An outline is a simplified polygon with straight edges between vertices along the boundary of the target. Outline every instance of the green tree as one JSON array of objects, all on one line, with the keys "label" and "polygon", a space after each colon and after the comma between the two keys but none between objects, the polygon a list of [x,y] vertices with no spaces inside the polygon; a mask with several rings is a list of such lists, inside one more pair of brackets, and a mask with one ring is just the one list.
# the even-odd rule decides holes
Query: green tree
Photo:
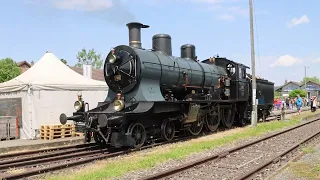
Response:
[{"label": "green tree", "polygon": [[0,83],[8,81],[20,75],[21,74],[21,70],[15,61],[14,61],[10,58],[0,59]]},{"label": "green tree", "polygon": [[78,64],[77,62],[76,67],[82,67],[83,64],[91,64],[93,68],[100,69],[102,66],[103,62],[101,58],[101,54],[97,54],[95,50],[93,49],[92,49],[87,52],[88,51],[84,48],[79,52],[78,53],[77,57],[78,61]]},{"label": "green tree", "polygon": [[301,84],[305,84],[304,83],[309,81],[317,83],[320,83],[320,79],[318,77],[314,76],[315,77],[304,77],[302,81],[301,80]]},{"label": "green tree", "polygon": [[61,60],[60,58],[61,62],[62,62],[67,65],[67,61],[66,60],[62,58]]},{"label": "green tree", "polygon": [[306,97],[307,96],[307,92],[304,90],[298,89],[294,89],[296,90],[292,90],[289,94],[289,97],[292,98],[298,97],[297,96],[299,93],[300,97]]},{"label": "green tree", "polygon": [[276,99],[281,98],[281,92],[275,91],[274,92],[274,98]]}]

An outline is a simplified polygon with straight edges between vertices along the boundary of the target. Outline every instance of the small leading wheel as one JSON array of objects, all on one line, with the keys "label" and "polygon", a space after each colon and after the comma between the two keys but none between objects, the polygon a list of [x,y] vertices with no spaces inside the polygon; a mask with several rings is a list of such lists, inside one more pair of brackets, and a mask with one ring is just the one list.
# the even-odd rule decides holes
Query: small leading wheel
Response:
[{"label": "small leading wheel", "polygon": [[165,119],[162,124],[161,127],[161,136],[164,140],[169,141],[170,141],[174,138],[175,132],[175,125],[173,121],[169,121],[168,119]]},{"label": "small leading wheel", "polygon": [[213,114],[209,114],[208,112],[206,120],[205,123],[206,121],[206,126],[209,131],[213,132],[217,130],[220,123],[220,120],[218,112],[215,110],[211,113]]},{"label": "small leading wheel", "polygon": [[105,145],[106,143],[99,133],[97,132],[93,132],[93,137],[96,143],[100,145]]},{"label": "small leading wheel", "polygon": [[203,128],[205,119],[205,113],[201,110],[200,109],[197,117],[197,121],[193,122],[190,127],[187,128],[187,129],[189,132],[190,133],[195,136],[198,135],[199,135]]},{"label": "small leading wheel", "polygon": [[134,143],[133,147],[136,148],[141,148],[144,144],[146,140],[146,132],[144,126],[140,123],[134,123],[129,126],[128,131],[131,136],[135,142]]}]

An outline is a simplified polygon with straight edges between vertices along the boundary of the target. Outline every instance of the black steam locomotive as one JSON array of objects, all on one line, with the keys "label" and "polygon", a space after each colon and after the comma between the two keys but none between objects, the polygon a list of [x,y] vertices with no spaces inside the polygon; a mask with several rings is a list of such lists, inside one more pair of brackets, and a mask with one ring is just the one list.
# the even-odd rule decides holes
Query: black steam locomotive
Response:
[{"label": "black steam locomotive", "polygon": [[[236,124],[242,126],[249,122],[252,108],[251,85],[250,75],[246,73],[248,66],[220,57],[209,58],[201,62],[197,60],[194,45],[188,44],[181,46],[181,57],[172,56],[171,37],[166,34],[159,34],[152,36],[152,50],[141,48],[141,28],[146,28],[150,26],[134,22],[127,24],[129,31],[129,45],[120,45],[112,49],[105,60],[104,69],[105,80],[109,87],[107,98],[103,102],[99,102],[97,108],[85,110],[85,103],[80,95],[74,105],[77,111],[71,117],[61,114],[60,121],[63,125],[69,120],[79,123],[85,123],[85,141],[90,142],[92,133],[96,143],[107,144],[117,147],[128,146],[138,148],[142,146],[149,140],[160,139],[167,141],[172,140],[178,132],[186,132],[192,135],[197,135],[203,131],[216,131],[219,125],[229,128]],[[273,104],[274,83],[261,79],[257,79],[258,118],[265,118],[270,115]]]}]

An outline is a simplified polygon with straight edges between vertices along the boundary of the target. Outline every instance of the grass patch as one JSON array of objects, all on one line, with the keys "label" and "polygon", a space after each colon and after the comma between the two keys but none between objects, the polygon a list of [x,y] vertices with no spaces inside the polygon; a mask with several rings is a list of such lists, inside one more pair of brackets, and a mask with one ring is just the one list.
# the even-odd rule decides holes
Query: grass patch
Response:
[{"label": "grass patch", "polygon": [[296,162],[291,164],[290,168],[294,175],[298,177],[303,178],[319,179],[320,177],[320,164],[312,164],[300,162]]},{"label": "grass patch", "polygon": [[316,152],[315,151],[314,147],[303,147],[301,150],[302,152],[306,154],[312,153]]},{"label": "grass patch", "polygon": [[299,116],[292,116],[290,121],[275,121],[257,124],[257,128],[251,128],[250,126],[244,127],[241,131],[217,138],[212,138],[219,136],[220,133],[212,135],[209,137],[202,138],[202,140],[191,140],[187,142],[183,142],[169,145],[166,147],[155,149],[150,152],[138,153],[118,159],[100,161],[91,166],[89,166],[75,172],[68,172],[68,174],[62,174],[54,176],[48,176],[47,179],[65,179],[63,180],[73,179],[82,180],[105,179],[122,176],[126,173],[136,170],[151,168],[161,163],[171,160],[178,160],[186,157],[191,154],[207,150],[244,139],[261,135],[273,131],[281,130],[286,127],[295,125],[299,123],[301,118],[316,113],[304,112]]}]

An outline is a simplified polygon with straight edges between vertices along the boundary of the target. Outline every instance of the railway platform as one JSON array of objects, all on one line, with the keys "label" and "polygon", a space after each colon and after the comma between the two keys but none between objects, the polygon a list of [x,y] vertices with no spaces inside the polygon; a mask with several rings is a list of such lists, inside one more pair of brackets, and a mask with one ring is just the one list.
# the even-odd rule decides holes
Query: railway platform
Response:
[{"label": "railway platform", "polygon": [[18,139],[5,141],[0,141],[0,154],[2,153],[23,151],[28,150],[35,150],[45,148],[55,147],[62,146],[79,144],[83,143],[83,137],[71,137],[69,138],[65,138],[50,140],[37,139],[37,140]]}]

